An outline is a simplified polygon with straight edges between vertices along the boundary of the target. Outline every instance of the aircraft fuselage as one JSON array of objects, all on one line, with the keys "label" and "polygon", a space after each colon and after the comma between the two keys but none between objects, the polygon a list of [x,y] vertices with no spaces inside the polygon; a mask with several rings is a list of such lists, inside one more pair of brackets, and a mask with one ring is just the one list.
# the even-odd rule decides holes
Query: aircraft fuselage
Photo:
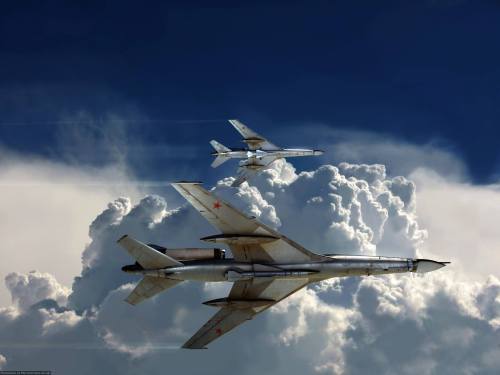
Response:
[{"label": "aircraft fuselage", "polygon": [[370,256],[328,255],[329,260],[317,262],[286,264],[266,264],[242,262],[235,261],[231,259],[186,261],[183,266],[149,270],[145,269],[130,271],[129,272],[150,276],[170,279],[209,282],[235,281],[261,277],[286,278],[302,278],[307,277],[313,282],[335,277],[352,276],[375,275],[411,272],[426,272],[444,267],[445,263],[422,259]]},{"label": "aircraft fuselage", "polygon": [[323,151],[319,150],[303,149],[290,149],[268,150],[264,150],[232,149],[231,151],[221,152],[215,152],[211,155],[230,158],[239,159],[255,158],[259,159],[270,156],[277,158],[299,157],[302,156],[315,156],[322,155]]}]

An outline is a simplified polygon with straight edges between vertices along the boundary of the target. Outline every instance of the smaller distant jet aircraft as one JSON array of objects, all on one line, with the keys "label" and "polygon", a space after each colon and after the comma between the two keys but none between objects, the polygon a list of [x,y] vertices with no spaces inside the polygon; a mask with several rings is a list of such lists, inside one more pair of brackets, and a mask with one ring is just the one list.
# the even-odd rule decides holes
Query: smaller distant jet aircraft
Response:
[{"label": "smaller distant jet aircraft", "polygon": [[211,165],[214,169],[228,160],[236,158],[245,160],[240,161],[238,171],[238,178],[233,182],[232,186],[237,187],[261,171],[269,168],[273,162],[281,158],[305,156],[318,156],[323,154],[322,150],[300,149],[284,149],[273,144],[266,139],[249,128],[238,120],[234,119],[228,121],[243,136],[243,140],[249,148],[231,149],[212,139],[210,143],[216,151],[212,153],[216,158]]},{"label": "smaller distant jet aircraft", "polygon": [[200,349],[250,319],[306,286],[316,282],[337,277],[390,274],[411,272],[424,273],[440,269],[448,263],[426,259],[376,256],[330,254],[321,255],[313,252],[251,217],[247,216],[196,183],[173,183],[174,188],[212,225],[219,230],[219,234],[209,236],[201,239],[210,243],[226,245],[230,248],[233,258],[226,258],[224,250],[217,248],[191,248],[169,249],[153,244],[145,244],[125,235],[117,241],[135,260],[135,264],[124,266],[122,271],[144,276],[127,298],[128,303],[135,305],[184,281],[219,282],[233,282],[228,296],[203,302],[218,309],[214,316],[203,325],[182,347],[190,349]]}]

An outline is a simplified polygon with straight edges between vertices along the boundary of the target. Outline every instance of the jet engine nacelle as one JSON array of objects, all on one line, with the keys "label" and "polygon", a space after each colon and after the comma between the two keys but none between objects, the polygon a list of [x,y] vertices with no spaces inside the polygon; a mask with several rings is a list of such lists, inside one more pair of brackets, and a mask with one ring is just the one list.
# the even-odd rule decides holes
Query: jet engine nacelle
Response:
[{"label": "jet engine nacelle", "polygon": [[147,245],[162,253],[170,257],[180,261],[195,260],[202,260],[225,259],[225,250],[218,248],[180,248],[168,249],[164,247],[158,245],[152,244]]}]

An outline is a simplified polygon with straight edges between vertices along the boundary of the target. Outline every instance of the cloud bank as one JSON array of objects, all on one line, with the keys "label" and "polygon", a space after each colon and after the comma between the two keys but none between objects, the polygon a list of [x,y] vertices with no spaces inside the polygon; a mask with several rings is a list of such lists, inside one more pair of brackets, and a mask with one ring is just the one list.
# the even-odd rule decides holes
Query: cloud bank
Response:
[{"label": "cloud bank", "polygon": [[[129,198],[117,198],[91,222],[89,242],[82,255],[82,270],[69,290],[58,284],[50,274],[35,272],[24,275],[15,273],[7,275],[7,283],[14,305],[0,309],[0,365],[10,369],[24,368],[25,364],[62,373],[84,374],[92,372],[118,374],[151,373],[165,368],[186,373],[215,374],[231,371],[246,374],[261,372],[284,374],[305,373],[360,374],[371,372],[386,374],[493,374],[499,371],[500,283],[495,274],[463,277],[463,270],[471,254],[458,252],[451,267],[421,277],[415,275],[333,279],[300,291],[262,315],[240,327],[204,351],[190,351],[176,349],[214,313],[214,309],[200,304],[211,295],[222,298],[228,287],[221,284],[184,283],[136,307],[123,302],[136,280],[120,271],[120,267],[132,261],[116,244],[116,239],[127,233],[139,239],[172,247],[204,245],[197,239],[215,232],[191,207],[170,207],[162,196],[146,196],[135,205]],[[262,174],[250,185],[244,184],[238,189],[230,188],[232,177],[216,183],[215,192],[247,213],[255,216],[314,251],[408,256],[427,255],[426,244],[435,232],[426,232],[428,217],[421,221],[417,215],[419,185],[403,177],[388,177],[384,166],[342,163],[338,166],[324,165],[313,171],[297,173],[290,163],[277,162],[274,168]],[[432,247],[433,256],[445,261],[448,252]],[[419,182],[431,177],[430,172],[422,169]],[[431,207],[437,217],[449,215]],[[461,208],[473,212],[476,206],[469,205]],[[498,256],[489,260],[499,266]]]},{"label": "cloud bank", "polygon": [[[21,156],[0,147],[0,236],[2,240],[0,251],[3,259],[8,260],[0,262],[0,275],[3,279],[10,271],[28,272],[34,269],[41,269],[54,275],[66,285],[70,285],[73,278],[81,269],[80,260],[82,249],[89,241],[88,225],[102,208],[119,194],[126,194],[135,199],[141,195],[137,186],[120,184],[129,181],[129,176],[125,168],[119,164],[112,163],[97,167],[86,167],[25,155]],[[8,304],[10,299],[3,288],[0,291],[0,306]]]},{"label": "cloud bank", "polygon": [[358,164],[363,163],[379,163],[385,165],[392,176],[402,175],[406,176],[419,168],[431,169],[448,180],[457,182],[466,180],[468,173],[467,168],[461,159],[456,156],[454,147],[444,140],[433,140],[419,145],[394,138],[389,134],[382,134],[359,130],[333,129],[328,126],[316,126],[315,137],[321,136],[321,148],[327,150],[323,157],[326,161],[345,161]]}]

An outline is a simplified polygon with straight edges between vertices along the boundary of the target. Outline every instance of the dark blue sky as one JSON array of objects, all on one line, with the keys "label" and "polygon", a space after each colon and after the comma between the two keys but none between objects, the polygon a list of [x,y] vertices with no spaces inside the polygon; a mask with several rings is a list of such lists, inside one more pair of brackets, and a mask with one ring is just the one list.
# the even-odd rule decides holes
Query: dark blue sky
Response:
[{"label": "dark blue sky", "polygon": [[[98,119],[112,112],[131,119],[149,118],[152,122],[135,121],[129,128],[130,137],[155,149],[148,160],[152,168],[144,167],[144,177],[150,177],[165,160],[156,145],[192,146],[196,152],[210,152],[207,141],[213,137],[238,145],[236,134],[229,134],[224,121],[202,122],[183,122],[187,120],[220,120],[237,117],[264,134],[277,136],[286,126],[320,122],[336,128],[374,131],[420,144],[437,139],[443,140],[466,161],[476,182],[488,182],[499,170],[498,150],[500,106],[500,3],[496,1],[429,1],[316,1],[300,2],[278,1],[226,2],[153,2],[95,1],[70,2],[41,1],[1,2],[0,10],[0,143],[17,150],[57,156],[61,125],[51,123],[83,109]],[[184,158],[185,165],[195,161]]]}]

